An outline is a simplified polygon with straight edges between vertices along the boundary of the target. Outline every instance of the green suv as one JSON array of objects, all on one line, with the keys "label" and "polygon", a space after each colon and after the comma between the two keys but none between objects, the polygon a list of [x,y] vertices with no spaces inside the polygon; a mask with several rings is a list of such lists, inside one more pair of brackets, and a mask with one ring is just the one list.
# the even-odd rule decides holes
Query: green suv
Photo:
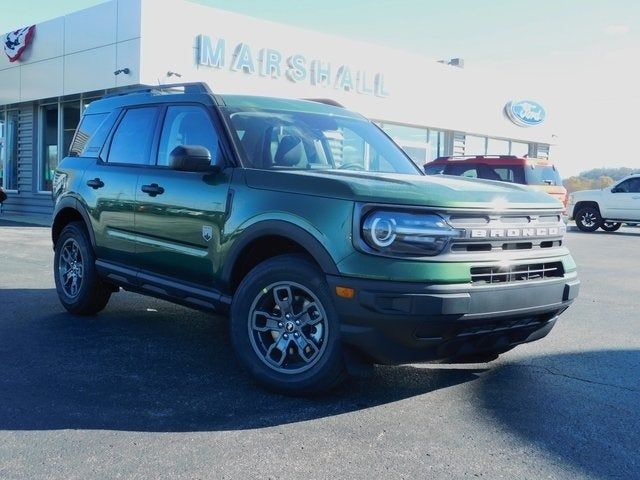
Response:
[{"label": "green suv", "polygon": [[86,109],[67,156],[60,164],[54,178],[55,211],[52,232],[56,289],[63,306],[74,314],[93,315],[105,308],[112,294],[124,289],[230,317],[230,338],[241,363],[264,386],[288,394],[308,394],[328,390],[347,376],[375,363],[390,364],[424,361],[489,361],[517,345],[543,338],[579,293],[576,265],[563,243],[562,205],[546,194],[503,183],[443,176],[427,177],[374,123],[329,101],[310,101],[213,94],[204,84],[186,84],[179,87],[137,90],[96,100]]}]

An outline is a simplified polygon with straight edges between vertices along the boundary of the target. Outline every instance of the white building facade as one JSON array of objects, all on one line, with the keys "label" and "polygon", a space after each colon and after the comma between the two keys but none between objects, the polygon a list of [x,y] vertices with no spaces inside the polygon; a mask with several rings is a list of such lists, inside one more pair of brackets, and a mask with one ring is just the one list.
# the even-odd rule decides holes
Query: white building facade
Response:
[{"label": "white building facade", "polygon": [[[528,103],[517,100],[530,99],[530,92],[522,91],[522,87],[405,52],[253,18],[179,0],[114,0],[97,6],[37,24],[19,59],[14,61],[0,52],[0,183],[9,194],[2,211],[47,214],[52,210],[51,185],[54,168],[67,152],[82,112],[90,102],[109,93],[137,86],[206,81],[216,93],[238,93],[295,98],[330,98],[378,122],[419,165],[440,155],[474,155],[478,154],[548,156],[555,130],[552,115],[545,119],[544,99]],[[508,104],[527,106],[532,122],[523,122],[508,114]]]}]

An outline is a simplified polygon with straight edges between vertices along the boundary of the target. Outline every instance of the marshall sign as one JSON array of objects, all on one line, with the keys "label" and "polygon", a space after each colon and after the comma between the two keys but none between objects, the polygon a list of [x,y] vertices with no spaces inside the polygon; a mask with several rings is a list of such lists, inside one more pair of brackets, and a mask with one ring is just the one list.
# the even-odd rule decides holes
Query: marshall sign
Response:
[{"label": "marshall sign", "polygon": [[320,59],[310,59],[303,55],[297,54],[286,56],[278,50],[270,48],[264,48],[255,50],[247,43],[229,45],[224,38],[213,38],[207,35],[198,35],[196,61],[199,66],[222,69],[265,77],[278,78],[285,77],[290,81],[296,83],[307,82],[315,86],[322,86],[355,93],[380,97],[389,97],[385,85],[384,75],[380,73],[370,74],[363,70],[356,70],[345,64],[335,65]]}]

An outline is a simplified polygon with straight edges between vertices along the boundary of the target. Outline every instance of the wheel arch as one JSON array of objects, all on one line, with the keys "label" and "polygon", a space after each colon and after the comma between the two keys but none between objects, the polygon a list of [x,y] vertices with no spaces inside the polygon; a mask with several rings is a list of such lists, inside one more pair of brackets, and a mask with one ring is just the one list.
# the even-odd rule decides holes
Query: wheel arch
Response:
[{"label": "wheel arch", "polygon": [[335,275],[339,273],[335,262],[327,250],[315,236],[303,228],[287,221],[279,220],[266,220],[253,225],[244,230],[240,237],[236,239],[226,257],[222,271],[222,281],[230,293],[234,293],[242,278],[255,266],[265,260],[274,256],[290,253],[300,253],[306,255],[317,264],[324,273]]},{"label": "wheel arch", "polygon": [[52,241],[54,246],[62,231],[67,224],[74,221],[79,221],[83,223],[91,241],[91,245],[95,248],[95,238],[90,219],[88,214],[80,202],[76,198],[70,197],[62,199],[58,202],[54,211],[51,232]]},{"label": "wheel arch", "polygon": [[579,212],[581,208],[588,207],[593,207],[597,209],[598,213],[602,216],[602,213],[600,209],[599,204],[595,201],[581,201],[577,202],[572,213],[574,219],[575,218],[577,217],[577,213]]}]

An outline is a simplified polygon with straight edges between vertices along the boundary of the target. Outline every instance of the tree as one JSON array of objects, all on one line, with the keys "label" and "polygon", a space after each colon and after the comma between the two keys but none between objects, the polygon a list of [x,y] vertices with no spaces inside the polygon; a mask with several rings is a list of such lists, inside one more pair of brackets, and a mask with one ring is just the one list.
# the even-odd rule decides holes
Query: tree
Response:
[{"label": "tree", "polygon": [[591,180],[578,176],[574,176],[564,180],[563,183],[568,192],[571,193],[577,191],[590,189],[592,186]]},{"label": "tree", "polygon": [[593,182],[593,188],[599,189],[603,189],[608,187],[614,184],[615,183],[614,179],[609,176],[602,176]]}]

